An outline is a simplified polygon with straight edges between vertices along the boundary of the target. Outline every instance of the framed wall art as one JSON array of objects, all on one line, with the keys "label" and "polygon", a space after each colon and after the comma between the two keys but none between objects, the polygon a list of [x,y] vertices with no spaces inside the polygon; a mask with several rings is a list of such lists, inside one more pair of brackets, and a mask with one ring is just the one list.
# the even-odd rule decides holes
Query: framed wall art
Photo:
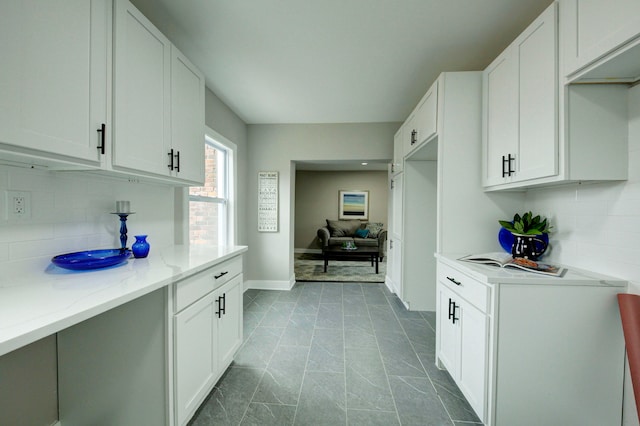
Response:
[{"label": "framed wall art", "polygon": [[339,219],[353,219],[368,220],[369,200],[369,191],[357,190],[339,190]]}]

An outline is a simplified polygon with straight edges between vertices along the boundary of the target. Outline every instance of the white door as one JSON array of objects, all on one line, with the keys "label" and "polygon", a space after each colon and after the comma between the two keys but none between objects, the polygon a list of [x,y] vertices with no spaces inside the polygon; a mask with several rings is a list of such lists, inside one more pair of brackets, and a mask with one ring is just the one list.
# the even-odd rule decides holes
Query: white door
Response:
[{"label": "white door", "polygon": [[217,320],[218,326],[218,350],[219,368],[225,368],[231,363],[236,351],[240,346],[242,342],[242,311],[243,307],[242,298],[242,274],[234,278],[223,286],[217,293],[217,297],[221,297],[220,303],[224,309]]},{"label": "white door", "polygon": [[458,372],[460,345],[460,334],[459,330],[460,326],[460,310],[455,307],[460,305],[456,300],[456,296],[439,282],[438,285],[437,295],[438,299],[438,315],[437,317],[439,333],[437,337],[439,341],[439,352],[437,356],[454,380],[458,381]]},{"label": "white door", "polygon": [[557,175],[558,169],[557,95],[557,66],[556,5],[554,4],[545,11],[520,37],[521,41],[518,45],[519,71],[519,128],[517,162],[515,181],[520,181]]},{"label": "white door", "polygon": [[507,49],[483,72],[484,117],[483,122],[484,127],[483,142],[483,186],[491,186],[507,182],[512,179],[507,175],[511,164],[511,170],[515,170],[514,159],[509,163],[510,156],[515,158],[518,135],[518,65],[512,49]]},{"label": "white door", "polygon": [[485,403],[486,366],[487,355],[488,327],[486,315],[476,308],[466,302],[462,302],[457,312],[460,319],[460,355],[459,386],[480,419],[484,419]]},{"label": "white door", "polygon": [[174,168],[175,176],[181,179],[199,184],[204,183],[204,143],[205,107],[204,102],[205,89],[204,76],[178,49],[172,46],[171,78],[171,138],[172,148],[177,156],[174,160]]},{"label": "white door", "polygon": [[0,142],[26,148],[83,160],[90,164],[99,165],[103,158],[98,146],[101,141],[101,134],[96,131],[107,121],[107,77],[110,58],[107,43],[110,32],[110,2],[103,0],[67,0],[63,1],[3,0],[0,4],[0,55],[2,63],[0,67]]},{"label": "white door", "polygon": [[215,319],[216,306],[213,293],[212,292],[181,312],[174,317],[175,348],[174,372],[175,378],[176,417],[178,424],[183,424],[189,415],[193,413],[209,390],[217,375],[216,339],[217,335]]},{"label": "white door", "polygon": [[113,163],[114,167],[123,168],[168,176],[170,172],[169,167],[172,159],[169,155],[171,147],[170,136],[170,95],[171,45],[168,39],[127,0],[117,0],[115,9],[114,84],[114,152]]}]

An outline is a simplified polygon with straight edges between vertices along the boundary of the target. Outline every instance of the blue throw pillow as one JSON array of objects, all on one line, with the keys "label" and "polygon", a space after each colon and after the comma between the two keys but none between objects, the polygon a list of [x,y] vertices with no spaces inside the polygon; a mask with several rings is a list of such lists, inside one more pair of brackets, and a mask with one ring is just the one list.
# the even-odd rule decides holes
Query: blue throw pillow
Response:
[{"label": "blue throw pillow", "polygon": [[369,234],[369,230],[360,228],[355,231],[355,236],[359,238],[367,238],[368,234]]}]

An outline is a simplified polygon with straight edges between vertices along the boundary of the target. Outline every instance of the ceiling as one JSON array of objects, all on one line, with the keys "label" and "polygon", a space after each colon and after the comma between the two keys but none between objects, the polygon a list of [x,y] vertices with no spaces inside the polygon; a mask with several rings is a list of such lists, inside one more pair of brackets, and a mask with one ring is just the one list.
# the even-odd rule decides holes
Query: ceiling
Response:
[{"label": "ceiling", "polygon": [[199,0],[131,0],[134,4],[204,72],[207,86],[247,124],[277,123],[402,122],[441,71],[482,70],[538,15],[550,4],[551,0]]}]

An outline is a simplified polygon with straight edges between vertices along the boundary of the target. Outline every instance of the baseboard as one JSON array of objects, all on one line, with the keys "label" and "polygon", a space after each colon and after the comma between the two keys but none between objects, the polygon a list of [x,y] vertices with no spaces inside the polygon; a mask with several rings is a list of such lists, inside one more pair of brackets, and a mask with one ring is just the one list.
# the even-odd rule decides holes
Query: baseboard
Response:
[{"label": "baseboard", "polygon": [[322,254],[322,250],[321,249],[301,248],[295,248],[294,251],[295,254]]},{"label": "baseboard", "polygon": [[245,281],[245,292],[247,289],[266,290],[290,290],[295,283],[295,279],[293,279],[293,285],[291,280],[289,281],[262,280],[249,280]]},{"label": "baseboard", "polygon": [[52,426],[61,426],[61,424],[59,420],[55,421],[55,422],[50,425]]},{"label": "baseboard", "polygon": [[398,293],[393,282],[390,278],[389,276],[385,276],[385,284],[389,291],[397,295]]}]

